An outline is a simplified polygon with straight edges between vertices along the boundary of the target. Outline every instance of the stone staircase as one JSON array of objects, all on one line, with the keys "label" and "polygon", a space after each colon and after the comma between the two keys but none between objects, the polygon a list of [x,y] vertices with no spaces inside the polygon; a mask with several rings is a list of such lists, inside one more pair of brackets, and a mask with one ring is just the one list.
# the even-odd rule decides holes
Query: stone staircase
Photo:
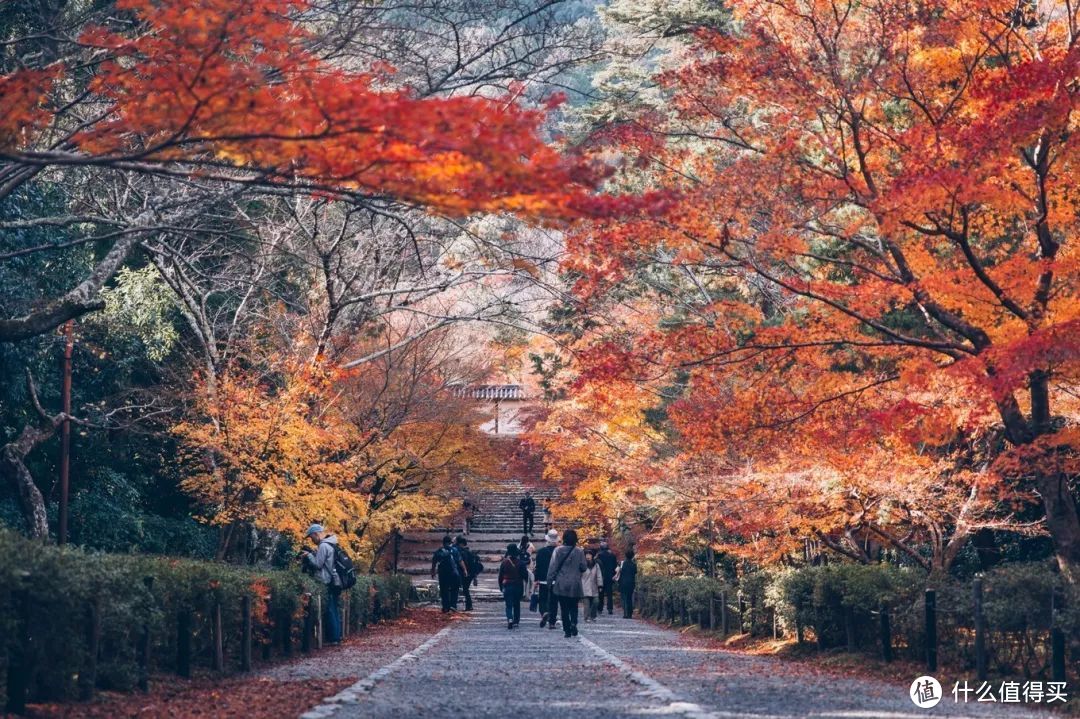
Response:
[{"label": "stone staircase", "polygon": [[532,540],[537,548],[543,546],[543,536],[546,530],[546,503],[557,496],[556,490],[526,487],[519,479],[503,481],[479,492],[473,500],[475,507],[472,516],[463,522],[464,526],[455,531],[441,529],[406,531],[402,536],[398,564],[398,570],[411,576],[416,589],[437,594],[436,583],[430,577],[432,555],[441,545],[442,538],[448,533],[453,537],[463,534],[469,540],[469,549],[478,554],[484,570],[472,592],[474,601],[491,601],[502,600],[497,583],[498,569],[508,544],[518,543],[522,535],[522,519],[519,502],[530,490],[537,505]]}]

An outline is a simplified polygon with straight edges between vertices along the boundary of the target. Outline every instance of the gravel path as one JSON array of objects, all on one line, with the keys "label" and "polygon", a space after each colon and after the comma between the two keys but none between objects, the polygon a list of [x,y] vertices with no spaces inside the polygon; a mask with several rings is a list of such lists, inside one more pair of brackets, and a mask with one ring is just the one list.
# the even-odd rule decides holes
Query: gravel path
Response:
[{"label": "gravel path", "polygon": [[906,687],[890,683],[822,673],[804,665],[718,649],[642,621],[605,616],[594,624],[582,624],[580,637],[566,640],[561,631],[540,630],[536,615],[525,612],[522,627],[507,631],[499,603],[480,603],[471,618],[413,644],[406,653],[373,673],[354,672],[367,677],[336,701],[314,709],[305,718],[372,719],[420,716],[475,719],[512,717],[522,719],[580,716],[592,719],[663,716],[703,719],[831,718],[838,719],[914,719],[921,716],[1044,718],[1048,715],[1014,705],[954,704],[950,694],[934,709],[919,709],[909,700]]}]

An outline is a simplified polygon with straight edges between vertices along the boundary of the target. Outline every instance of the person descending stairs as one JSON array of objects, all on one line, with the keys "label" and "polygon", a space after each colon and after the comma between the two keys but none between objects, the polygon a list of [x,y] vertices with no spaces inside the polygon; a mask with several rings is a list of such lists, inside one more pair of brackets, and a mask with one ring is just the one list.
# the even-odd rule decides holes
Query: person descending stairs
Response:
[{"label": "person descending stairs", "polygon": [[517,478],[490,485],[471,498],[472,514],[457,526],[410,530],[403,532],[399,559],[399,570],[411,576],[415,587],[426,592],[431,592],[430,566],[432,553],[441,546],[442,538],[448,534],[454,537],[462,534],[468,538],[468,548],[483,565],[483,569],[471,593],[473,601],[503,601],[498,586],[498,570],[509,543],[519,544],[523,528],[521,502],[529,492],[535,503],[535,527],[530,539],[537,546],[542,545],[542,538],[549,527],[546,505],[559,494],[552,489],[527,486]]}]

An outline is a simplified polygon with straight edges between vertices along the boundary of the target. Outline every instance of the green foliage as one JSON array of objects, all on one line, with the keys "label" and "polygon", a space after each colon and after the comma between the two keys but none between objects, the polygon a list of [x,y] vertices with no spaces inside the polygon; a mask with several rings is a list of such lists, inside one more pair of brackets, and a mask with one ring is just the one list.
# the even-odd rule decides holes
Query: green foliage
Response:
[{"label": "green foliage", "polygon": [[[720,593],[726,592],[730,630],[761,636],[770,636],[774,615],[782,635],[801,637],[822,649],[850,648],[875,654],[881,651],[881,609],[889,611],[894,655],[916,661],[925,658],[925,591],[929,586],[936,591],[938,654],[941,664],[966,671],[975,667],[973,586],[970,579],[936,578],[932,581],[919,569],[884,564],[870,565],[842,563],[794,569],[744,571],[736,585],[702,577],[669,577],[647,574],[639,578],[639,605],[645,615],[665,622],[682,623],[686,613],[692,623],[707,615],[711,598],[718,627]],[[987,631],[987,646],[990,669],[1001,676],[1047,677],[1049,669],[1048,645],[1052,621],[1074,640],[1080,637],[1080,593],[1065,587],[1049,561],[1006,564],[983,574],[983,609]]]},{"label": "green foliage", "polygon": [[[326,592],[324,585],[299,572],[238,567],[219,563],[149,556],[108,554],[69,547],[44,546],[0,529],[0,635],[9,639],[0,644],[0,676],[5,675],[8,661],[30,628],[33,639],[29,644],[34,675],[31,695],[36,699],[68,699],[77,695],[79,673],[88,665],[88,608],[98,606],[100,635],[97,685],[102,688],[130,691],[138,679],[136,648],[144,629],[150,632],[152,672],[175,670],[178,615],[182,612],[192,613],[192,663],[208,664],[212,655],[211,619],[216,605],[221,607],[226,662],[234,666],[239,656],[243,597],[251,598],[255,642],[268,645],[276,635],[271,622],[288,616],[292,636],[299,637],[306,604]],[[408,597],[408,577],[363,576],[353,591],[350,606],[354,627],[398,615]]]}]

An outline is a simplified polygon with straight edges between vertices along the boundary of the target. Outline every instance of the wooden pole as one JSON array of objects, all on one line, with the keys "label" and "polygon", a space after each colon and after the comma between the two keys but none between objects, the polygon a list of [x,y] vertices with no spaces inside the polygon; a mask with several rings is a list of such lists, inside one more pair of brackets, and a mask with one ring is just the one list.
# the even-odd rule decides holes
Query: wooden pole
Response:
[{"label": "wooden pole", "polygon": [[222,671],[224,667],[223,636],[223,632],[222,609],[219,601],[215,601],[213,606],[212,615],[212,628],[214,651],[212,661],[212,669],[216,671]]},{"label": "wooden pole", "polygon": [[241,670],[246,672],[251,670],[252,666],[252,618],[251,597],[245,594],[242,598],[241,612],[242,616],[241,659]]},{"label": "wooden pole", "polygon": [[1065,635],[1058,620],[1063,599],[1062,595],[1056,587],[1052,592],[1051,603],[1051,679],[1056,682],[1066,682],[1065,652]]},{"label": "wooden pole", "polygon": [[[321,594],[315,596],[316,605],[315,628],[315,642],[317,650],[323,647],[324,636],[323,633],[323,614],[322,609]],[[342,621],[342,638],[346,637],[345,636],[347,617],[343,612]],[[347,597],[347,591],[341,595],[343,600]]]},{"label": "wooden pole", "polygon": [[31,600],[28,590],[20,589],[13,593],[13,599],[19,615],[18,636],[9,651],[6,684],[6,702],[5,711],[14,714],[25,714],[29,688],[34,671],[33,666],[34,653],[32,634],[30,629],[31,621]]},{"label": "wooden pole", "polygon": [[925,640],[926,661],[928,672],[934,672],[937,668],[938,650],[936,612],[936,591],[928,588],[925,592]]},{"label": "wooden pole", "polygon": [[982,577],[976,577],[972,584],[975,631],[974,645],[977,677],[980,681],[986,681],[988,672],[985,635],[986,629],[983,608],[983,581]]},{"label": "wooden pole", "polygon": [[891,623],[888,608],[883,602],[879,606],[880,632],[882,656],[883,661],[887,663],[893,661],[893,655],[891,643]]},{"label": "wooden pole", "polygon": [[187,678],[191,678],[191,644],[192,616],[190,610],[184,609],[177,614],[177,642],[176,671],[178,675]]},{"label": "wooden pole", "polygon": [[85,663],[79,673],[78,684],[78,693],[81,701],[86,701],[92,699],[96,690],[97,669],[100,639],[100,600],[96,597],[85,606],[85,622],[84,629],[85,633],[86,651]]},{"label": "wooden pole", "polygon": [[314,646],[314,624],[313,611],[314,597],[309,595],[305,603],[302,630],[301,652],[307,653],[313,650]]},{"label": "wooden pole", "polygon": [[[68,536],[70,476],[70,456],[71,424],[70,419],[65,419],[61,426],[60,474],[59,479],[60,487],[58,529],[58,544],[66,544]],[[74,320],[70,320],[64,324],[64,347],[62,377],[62,412],[70,417],[72,401],[72,364],[74,341]]]},{"label": "wooden pole", "polygon": [[[150,659],[151,641],[150,623],[147,619],[143,623],[138,643],[137,653],[138,671],[137,685],[140,691],[149,692]],[[143,581],[149,594],[152,590],[154,580],[153,576],[146,576]]]},{"label": "wooden pole", "polygon": [[727,596],[726,591],[721,591],[721,630],[722,636],[726,638],[729,632],[727,605]]}]

